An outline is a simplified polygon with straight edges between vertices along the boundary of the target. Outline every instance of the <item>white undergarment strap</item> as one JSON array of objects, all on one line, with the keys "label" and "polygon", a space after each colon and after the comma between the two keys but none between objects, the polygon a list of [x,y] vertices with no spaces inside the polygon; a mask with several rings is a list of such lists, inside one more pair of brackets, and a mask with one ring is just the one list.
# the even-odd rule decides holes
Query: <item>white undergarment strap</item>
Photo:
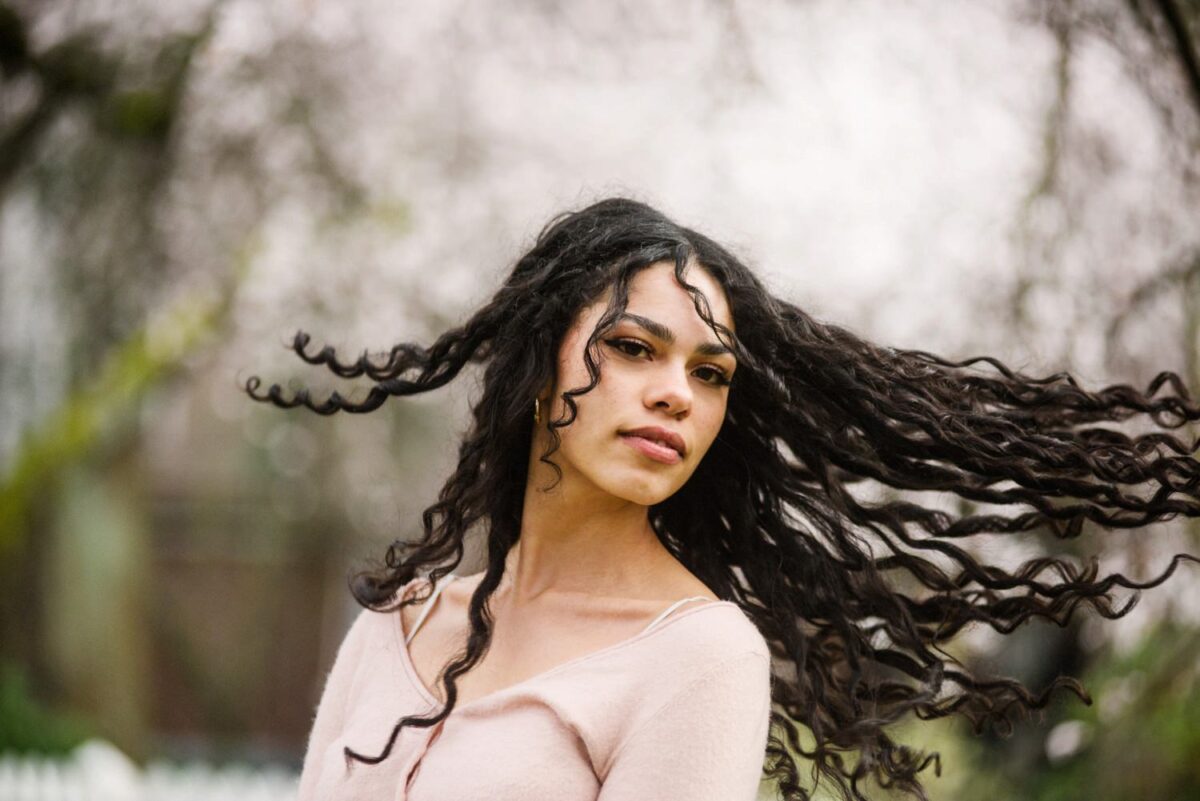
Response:
[{"label": "white undergarment strap", "polygon": [[410,643],[413,638],[436,603],[442,590],[452,581],[458,577],[454,574],[448,574],[438,583],[430,597],[426,601],[412,629],[408,634],[406,638],[406,644]]},{"label": "white undergarment strap", "polygon": [[643,633],[650,630],[661,621],[670,615],[676,609],[680,606],[690,601],[697,600],[711,600],[703,596],[696,596],[679,600],[674,603],[664,611],[643,630]]}]

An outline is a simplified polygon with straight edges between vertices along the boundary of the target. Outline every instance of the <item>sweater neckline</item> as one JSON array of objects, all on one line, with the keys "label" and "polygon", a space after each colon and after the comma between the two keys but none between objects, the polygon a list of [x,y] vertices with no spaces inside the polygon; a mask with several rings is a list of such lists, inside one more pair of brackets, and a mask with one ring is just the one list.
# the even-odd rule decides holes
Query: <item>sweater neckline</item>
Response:
[{"label": "sweater neckline", "polygon": [[[450,714],[452,716],[534,683],[544,678],[603,655],[628,647],[665,629],[673,623],[704,610],[716,607],[731,606],[741,611],[734,602],[719,599],[677,612],[652,626],[622,640],[567,660],[540,672],[502,688],[495,690],[462,704],[457,704]],[[396,625],[399,635],[398,647],[405,672],[410,683],[436,711],[445,706],[421,680],[410,653],[402,615],[396,611]]]}]

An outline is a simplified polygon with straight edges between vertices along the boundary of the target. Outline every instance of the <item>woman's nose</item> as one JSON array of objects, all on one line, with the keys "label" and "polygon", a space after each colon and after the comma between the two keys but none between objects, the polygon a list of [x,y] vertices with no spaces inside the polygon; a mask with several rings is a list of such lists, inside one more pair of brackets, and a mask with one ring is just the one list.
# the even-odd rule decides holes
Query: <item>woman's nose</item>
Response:
[{"label": "woman's nose", "polygon": [[692,394],[685,369],[674,367],[668,367],[656,373],[646,391],[645,403],[650,408],[668,413],[674,416],[685,415],[690,409],[692,401]]}]

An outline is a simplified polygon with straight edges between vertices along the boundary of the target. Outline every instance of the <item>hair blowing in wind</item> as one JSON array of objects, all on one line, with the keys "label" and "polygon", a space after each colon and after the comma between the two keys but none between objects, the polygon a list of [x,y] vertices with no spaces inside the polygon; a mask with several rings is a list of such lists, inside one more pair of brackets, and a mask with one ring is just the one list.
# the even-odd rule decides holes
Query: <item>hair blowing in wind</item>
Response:
[{"label": "hair blowing in wind", "polygon": [[[1044,556],[1009,570],[981,561],[962,546],[967,537],[1021,538],[1040,528],[1067,540],[1092,529],[1141,529],[1179,516],[1200,517],[1200,463],[1192,455],[1198,446],[1168,432],[1200,419],[1200,409],[1176,373],[1162,372],[1142,391],[1124,384],[1088,390],[1067,373],[1027,376],[988,356],[954,362],[926,352],[878,346],[772,295],[742,262],[715,242],[639,202],[617,197],[553,218],[488,303],[430,345],[398,344],[385,356],[340,360],[332,348],[311,349],[309,335],[297,332],[292,346],[299,357],[347,379],[368,378],[374,384],[360,403],[333,392],[323,401],[250,378],[244,388],[254,399],[322,414],[371,412],[391,397],[425,393],[450,383],[470,362],[483,365],[482,388],[454,470],[422,517],[422,537],[392,542],[378,566],[354,576],[351,591],[362,606],[383,611],[396,606],[396,590],[420,574],[439,580],[462,562],[466,537],[482,537],[488,564],[470,603],[468,643],[440,676],[446,704],[435,716],[405,716],[366,753],[346,748],[346,758],[373,765],[388,757],[402,726],[433,726],[455,708],[457,679],[483,658],[493,620],[485,604],[503,577],[505,557],[519,539],[536,395],[554,376],[557,348],[578,310],[613,288],[610,303],[584,350],[591,383],[562,392],[566,414],[540,422],[552,435],[542,460],[552,463],[559,435],[577,416],[574,398],[593,389],[602,377],[593,349],[622,313],[631,276],[653,263],[674,262],[676,278],[692,296],[698,314],[738,358],[725,420],[713,445],[682,489],[650,509],[650,522],[664,546],[720,598],[737,603],[766,639],[773,656],[771,725],[764,770],[786,799],[808,799],[813,789],[796,758],[845,799],[863,799],[869,782],[925,797],[918,775],[939,757],[894,741],[893,725],[906,718],[964,717],[978,730],[1006,728],[1063,689],[1090,703],[1084,687],[1070,677],[1034,689],[1005,677],[977,675],[943,651],[945,643],[973,624],[1006,634],[1035,617],[1066,625],[1081,606],[1109,619],[1128,613],[1140,590],[1161,585],[1190,554],[1178,554],[1150,581],[1102,574],[1096,562]],[[1011,514],[953,514],[896,497],[869,503],[850,491],[864,481],[903,491],[951,493],[968,502],[1011,509]],[[685,281],[690,264],[711,273],[727,295],[737,334],[714,321],[703,296]],[[1143,417],[1151,432],[1133,436],[1107,424]]]}]

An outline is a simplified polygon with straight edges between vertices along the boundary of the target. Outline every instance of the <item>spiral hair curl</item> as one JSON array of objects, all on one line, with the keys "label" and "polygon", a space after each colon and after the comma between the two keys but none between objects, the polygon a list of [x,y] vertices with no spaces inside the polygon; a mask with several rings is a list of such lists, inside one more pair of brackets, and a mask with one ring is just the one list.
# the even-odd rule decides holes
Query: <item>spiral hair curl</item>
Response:
[{"label": "spiral hair curl", "polygon": [[[1164,430],[1200,419],[1200,411],[1177,374],[1162,371],[1143,393],[1126,384],[1088,391],[1065,372],[1033,378],[987,356],[952,362],[927,352],[880,347],[777,298],[727,249],[639,202],[615,197],[551,219],[493,298],[460,327],[444,333],[430,347],[401,343],[383,358],[342,363],[329,346],[310,356],[308,334],[297,332],[292,347],[301,358],[345,378],[368,377],[375,385],[359,404],[334,393],[318,403],[303,389],[286,398],[276,384],[260,395],[257,376],[244,385],[251,397],[285,408],[303,406],[320,414],[371,412],[392,396],[408,396],[445,386],[469,363],[484,363],[483,387],[453,473],[422,517],[423,537],[390,544],[381,567],[355,574],[350,590],[362,606],[387,612],[401,587],[424,571],[435,584],[463,560],[465,534],[478,524],[486,536],[487,568],[470,601],[468,646],[440,674],[446,703],[436,715],[401,718],[381,754],[368,757],[346,748],[346,758],[375,765],[389,755],[402,726],[432,727],[454,710],[457,679],[483,658],[493,623],[485,603],[501,582],[506,554],[518,541],[533,424],[531,402],[553,376],[557,348],[578,310],[613,288],[608,307],[584,349],[590,384],[561,393],[567,409],[561,419],[547,421],[551,443],[539,458],[547,464],[576,412],[575,398],[595,387],[600,375],[591,350],[624,310],[630,277],[653,263],[674,262],[676,278],[692,296],[698,313],[739,359],[723,427],[691,478],[677,493],[650,509],[650,522],[665,547],[720,598],[737,603],[765,637],[774,657],[771,725],[764,769],[787,799],[808,799],[794,756],[810,759],[816,781],[829,780],[842,798],[860,801],[865,780],[925,798],[918,774],[940,758],[895,742],[887,731],[900,719],[964,716],[976,730],[1005,729],[1063,688],[1091,703],[1078,681],[1062,676],[1037,693],[1013,679],[977,677],[939,647],[974,622],[1006,634],[1035,617],[1066,625],[1081,605],[1111,619],[1128,613],[1138,594],[1117,605],[1116,589],[1140,590],[1162,584],[1190,554],[1177,554],[1158,577],[1142,582],[1056,557],[1033,558],[1011,571],[980,562],[955,541],[982,534],[1013,534],[1046,527],[1061,539],[1078,537],[1086,520],[1104,528],[1138,528],[1181,515],[1200,516],[1200,462],[1191,456],[1198,446],[1161,431],[1135,436],[1092,424],[1146,416]],[[1016,514],[951,514],[892,496],[874,503],[857,500],[848,487],[869,479],[896,490],[950,492],[967,502],[1029,507]],[[685,280],[689,263],[698,264],[724,288],[737,335],[714,321],[702,295]],[[967,370],[981,361],[999,374]],[[1153,487],[1147,498],[1124,488]]]}]

